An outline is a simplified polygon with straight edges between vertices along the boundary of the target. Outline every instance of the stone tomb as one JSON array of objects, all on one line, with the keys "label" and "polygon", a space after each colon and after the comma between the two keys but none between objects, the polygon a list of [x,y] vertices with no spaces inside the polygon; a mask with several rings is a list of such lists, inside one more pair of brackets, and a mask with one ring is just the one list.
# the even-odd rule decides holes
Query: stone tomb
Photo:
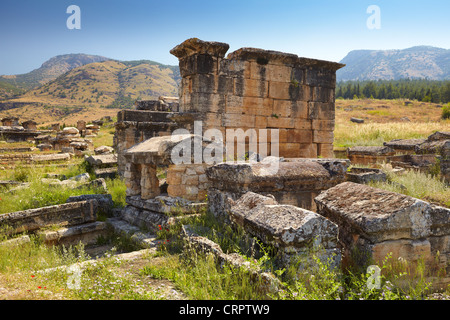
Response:
[{"label": "stone tomb", "polygon": [[228,197],[234,201],[249,191],[264,195],[273,195],[280,204],[287,204],[300,207],[308,210],[315,211],[315,204],[314,199],[320,192],[345,181],[347,169],[349,165],[348,160],[338,159],[283,159],[268,157],[259,162],[251,162],[221,163],[206,169],[206,173],[212,187],[208,190],[208,198],[210,208],[215,215],[219,216],[223,214],[224,203]]},{"label": "stone tomb", "polygon": [[356,146],[347,149],[347,156],[349,160],[350,160],[352,164],[361,164],[365,165],[386,162],[389,156],[393,156],[396,152],[394,150],[386,146],[382,147],[374,146]]},{"label": "stone tomb", "polygon": [[365,262],[381,264],[388,254],[392,252],[392,258],[396,260],[401,257],[410,262],[417,261],[422,258],[428,266],[445,272],[448,280],[450,269],[450,209],[438,206],[404,195],[350,182],[345,182],[327,190],[315,198],[319,214],[329,219],[337,224],[339,228],[339,240],[347,257],[356,249]]},{"label": "stone tomb", "polygon": [[127,150],[125,157],[127,161],[124,176],[127,189],[127,196],[139,196],[143,199],[150,199],[160,195],[161,191],[159,180],[157,176],[157,166],[167,168],[167,190],[168,196],[179,197],[194,201],[203,201],[206,197],[206,191],[209,186],[205,173],[205,169],[210,165],[204,162],[194,163],[194,153],[190,154],[187,163],[183,164],[177,164],[173,162],[172,155],[172,151],[176,146],[187,142],[190,147],[197,143],[199,144],[202,154],[206,148],[219,148],[223,151],[223,146],[198,136],[187,134],[189,135],[181,135],[157,137],[149,139]]},{"label": "stone tomb", "polygon": [[333,156],[333,136],[335,113],[335,95],[336,71],[344,66],[343,64],[299,57],[293,54],[253,48],[242,48],[224,56],[230,46],[226,43],[203,41],[192,37],[169,51],[179,59],[180,72],[182,77],[180,95],[180,112],[192,114],[194,119],[202,121],[204,130],[212,128],[221,130],[224,137],[226,129],[239,128],[245,130],[249,128],[260,129],[276,128],[280,130],[278,146],[280,156],[292,158],[297,157],[308,158]]},{"label": "stone tomb", "polygon": [[251,235],[261,239],[263,243],[273,245],[277,251],[276,258],[281,265],[286,266],[308,255],[315,250],[319,252],[320,259],[325,262],[328,261],[332,267],[338,266],[341,259],[341,254],[337,247],[338,241],[338,228],[336,224],[328,219],[314,212],[291,205],[283,205],[278,203],[273,196],[264,196],[252,192],[248,192],[235,201],[230,200],[230,205],[227,213],[231,222],[241,226],[247,232]]},{"label": "stone tomb", "polygon": [[[203,41],[192,37],[169,51],[179,59],[181,78],[180,98],[175,106],[167,96],[162,100],[137,102],[135,106],[136,110],[124,110],[118,113],[114,142],[118,155],[119,174],[123,175],[126,161],[124,157],[125,152],[134,145],[153,137],[168,135],[176,129],[181,128],[191,130],[195,121],[201,121],[203,131],[214,128],[219,130],[225,138],[227,129],[241,129],[245,132],[249,129],[255,129],[258,141],[267,143],[267,150],[272,150],[272,144],[280,152],[276,155],[288,158],[298,158],[333,157],[336,71],[345,65],[332,62],[298,57],[294,54],[251,48],[242,48],[224,56],[230,46],[226,43]],[[259,129],[279,129],[279,140],[273,141],[269,138],[259,136]]]}]

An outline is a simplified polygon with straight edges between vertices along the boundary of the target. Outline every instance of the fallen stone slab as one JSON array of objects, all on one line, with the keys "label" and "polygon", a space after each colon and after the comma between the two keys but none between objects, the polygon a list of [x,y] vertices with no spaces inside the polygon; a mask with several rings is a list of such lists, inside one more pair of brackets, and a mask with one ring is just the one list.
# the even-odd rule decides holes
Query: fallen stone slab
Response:
[{"label": "fallen stone slab", "polygon": [[427,139],[427,141],[435,141],[450,140],[450,131],[444,132],[442,131],[438,131],[430,135]]},{"label": "fallen stone slab", "polygon": [[117,164],[117,155],[115,154],[105,154],[103,155],[99,155],[85,156],[85,161],[86,161],[91,165],[94,167],[98,168],[103,167],[109,167]]},{"label": "fallen stone slab", "polygon": [[362,119],[351,117],[350,120],[351,122],[358,123],[364,123],[364,119]]},{"label": "fallen stone slab", "polygon": [[31,242],[31,240],[29,236],[28,235],[24,235],[19,237],[10,239],[3,241],[0,242],[0,246],[7,246],[14,247],[19,246],[23,244]]},{"label": "fallen stone slab", "polygon": [[409,261],[416,261],[422,256],[427,262],[434,261],[434,256],[439,250],[440,254],[439,266],[448,270],[447,262],[450,261],[450,209],[439,207],[421,200],[404,195],[351,182],[345,182],[325,191],[316,198],[318,213],[336,223],[339,227],[339,239],[347,253],[356,248],[362,253],[368,253],[368,257],[378,262],[382,261],[390,251],[395,259],[401,256]]},{"label": "fallen stone slab", "polygon": [[439,140],[427,141],[415,147],[415,153],[418,154],[436,154],[438,155],[444,153],[446,149],[450,149],[450,139],[448,140]]},{"label": "fallen stone slab", "polygon": [[41,236],[43,241],[48,245],[64,245],[68,246],[73,245],[77,245],[80,241],[85,245],[95,244],[99,236],[106,234],[106,222],[96,221],[90,223],[86,223],[79,225],[72,226],[60,228],[55,230],[38,231],[37,234]]},{"label": "fallen stone slab", "polygon": [[71,158],[70,154],[66,153],[57,153],[59,154],[55,154],[35,155],[31,155],[31,161],[36,163],[45,162],[67,161]]},{"label": "fallen stone slab", "polygon": [[114,148],[107,146],[101,146],[94,149],[94,151],[95,155],[108,154],[110,154],[114,152]]},{"label": "fallen stone slab", "polygon": [[95,221],[97,217],[97,210],[98,204],[96,200],[89,200],[87,201],[75,202],[21,211],[3,214],[0,215],[0,226],[4,225],[7,226],[6,235],[9,235],[26,231],[34,231],[47,226],[54,225],[72,226]]},{"label": "fallen stone slab", "polygon": [[170,225],[174,225],[178,221],[186,217],[192,216],[199,215],[198,213],[187,214],[183,215],[173,216],[163,213],[156,212],[143,209],[135,207],[131,205],[127,205],[121,212],[120,218],[133,225],[156,233],[162,228],[168,227]]}]

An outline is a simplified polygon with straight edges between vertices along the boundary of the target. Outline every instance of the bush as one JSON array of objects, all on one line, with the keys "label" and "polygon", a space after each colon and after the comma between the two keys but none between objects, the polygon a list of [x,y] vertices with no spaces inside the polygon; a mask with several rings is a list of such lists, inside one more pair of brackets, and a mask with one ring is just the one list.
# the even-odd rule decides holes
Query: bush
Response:
[{"label": "bush", "polygon": [[448,106],[444,106],[442,110],[442,119],[450,119],[450,103],[448,104],[446,105]]}]

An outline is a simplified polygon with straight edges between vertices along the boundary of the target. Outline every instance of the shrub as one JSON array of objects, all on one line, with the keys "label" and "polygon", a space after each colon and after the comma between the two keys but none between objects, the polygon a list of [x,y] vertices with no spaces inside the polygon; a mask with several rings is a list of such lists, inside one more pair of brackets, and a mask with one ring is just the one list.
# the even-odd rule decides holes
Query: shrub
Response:
[{"label": "shrub", "polygon": [[450,103],[448,104],[442,108],[442,119],[450,119]]}]

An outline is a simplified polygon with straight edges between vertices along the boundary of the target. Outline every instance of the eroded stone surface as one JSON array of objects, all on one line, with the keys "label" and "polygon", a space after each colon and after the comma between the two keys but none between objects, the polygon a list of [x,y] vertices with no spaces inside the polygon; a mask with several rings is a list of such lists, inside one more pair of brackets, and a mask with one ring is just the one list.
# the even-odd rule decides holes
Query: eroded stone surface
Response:
[{"label": "eroded stone surface", "polygon": [[346,249],[350,251],[355,247],[370,253],[370,257],[377,261],[383,261],[385,253],[392,252],[395,258],[401,256],[408,260],[417,260],[422,256],[429,262],[433,260],[435,254],[439,251],[441,259],[439,266],[447,269],[450,256],[449,247],[441,244],[446,242],[450,232],[450,209],[433,205],[421,200],[404,195],[350,182],[345,182],[325,191],[315,199],[319,213],[333,221],[339,226],[339,239]]}]

